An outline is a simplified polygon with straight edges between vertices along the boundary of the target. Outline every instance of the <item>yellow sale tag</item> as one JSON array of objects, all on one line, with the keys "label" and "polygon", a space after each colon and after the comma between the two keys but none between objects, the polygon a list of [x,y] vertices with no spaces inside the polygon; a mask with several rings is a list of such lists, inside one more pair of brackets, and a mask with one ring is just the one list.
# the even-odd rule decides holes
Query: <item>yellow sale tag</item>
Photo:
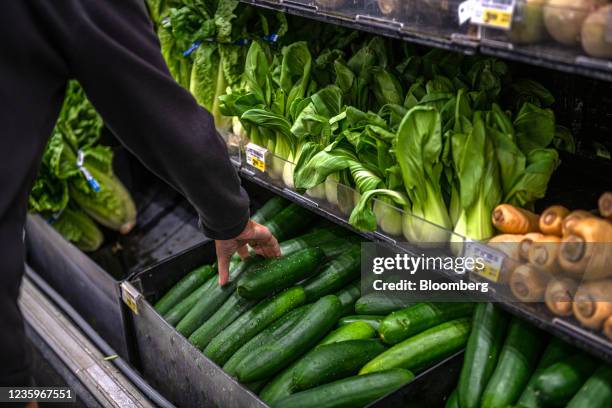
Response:
[{"label": "yellow sale tag", "polygon": [[266,172],[266,163],[265,156],[266,158],[267,149],[252,143],[248,143],[245,150],[247,164],[257,169],[262,172]]},{"label": "yellow sale tag", "polygon": [[512,21],[512,12],[504,11],[496,9],[484,9],[483,24],[493,27],[505,29],[510,29]]}]

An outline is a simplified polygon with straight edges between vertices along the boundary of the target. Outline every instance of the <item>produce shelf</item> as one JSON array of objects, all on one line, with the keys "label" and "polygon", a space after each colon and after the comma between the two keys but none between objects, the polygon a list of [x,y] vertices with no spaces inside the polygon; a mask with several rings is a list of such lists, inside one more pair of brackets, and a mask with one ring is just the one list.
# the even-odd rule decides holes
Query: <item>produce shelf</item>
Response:
[{"label": "produce shelf", "polygon": [[476,33],[473,29],[471,34],[464,33],[459,29],[446,31],[441,24],[431,25],[426,22],[422,21],[416,26],[403,22],[399,19],[385,18],[373,13],[368,12],[375,1],[365,0],[344,2],[350,4],[341,10],[322,7],[313,1],[293,0],[268,1],[264,0],[241,0],[241,2],[251,5],[319,21],[388,37],[407,41],[417,44],[454,51],[470,55],[476,54],[477,48]]},{"label": "produce shelf", "polygon": [[[612,343],[601,334],[582,328],[574,318],[560,318],[551,314],[543,303],[523,303],[513,297],[506,285],[493,285],[492,291],[488,294],[482,294],[482,300],[495,302],[508,312],[524,319],[541,329],[554,335],[612,364]],[[451,255],[450,249],[442,247],[426,250],[399,237],[390,236],[382,231],[367,232],[359,231],[349,224],[348,219],[350,212],[329,204],[325,199],[317,199],[303,195],[286,186],[279,177],[274,175],[274,170],[263,172],[244,162],[240,170],[241,177],[316,213],[321,216],[358,234],[371,241],[381,243],[395,251],[400,251],[412,256],[420,256],[425,250],[429,254],[435,254],[443,256]],[[272,157],[267,153],[267,163],[273,163],[273,167],[278,169],[280,163],[289,163],[277,157]],[[450,280],[456,280],[457,276],[454,272],[436,271],[437,274]],[[349,189],[344,186],[338,185],[338,189]],[[453,233],[446,231],[448,238]]]},{"label": "produce shelf", "polygon": [[[371,12],[374,0],[356,0],[343,2],[349,4],[339,11],[321,6],[314,0],[281,0],[277,1],[257,0],[240,0],[244,3],[319,21],[432,47],[455,51],[470,55],[478,53],[592,78],[612,82],[612,61],[604,58],[588,57],[578,44],[570,46],[553,42],[545,33],[543,40],[530,43],[512,42],[503,30],[475,26],[468,23],[460,25],[456,18],[461,2],[450,1],[430,2],[439,6],[440,12],[452,15],[454,20],[436,20],[429,16],[420,19],[412,16],[413,10],[404,17],[392,17],[376,12]],[[518,1],[514,15],[513,24],[520,24],[523,20],[524,1]],[[569,12],[573,10],[560,9]]]}]

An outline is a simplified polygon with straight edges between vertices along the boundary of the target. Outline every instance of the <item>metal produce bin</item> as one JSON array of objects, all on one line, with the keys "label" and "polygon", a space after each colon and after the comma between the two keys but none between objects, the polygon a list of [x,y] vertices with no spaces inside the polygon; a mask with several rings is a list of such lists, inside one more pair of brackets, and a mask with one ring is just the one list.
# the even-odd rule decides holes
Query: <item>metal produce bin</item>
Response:
[{"label": "metal produce bin", "polygon": [[176,405],[184,407],[207,406],[230,407],[267,407],[258,397],[235,380],[193,346],[158,314],[151,305],[157,300],[185,274],[203,264],[210,263],[214,260],[214,243],[208,243],[170,258],[157,266],[136,274],[123,284],[124,296],[131,297],[134,306],[132,318],[141,371],[144,378],[163,395]]},{"label": "metal produce bin", "polygon": [[[256,395],[227,374],[217,365],[205,356],[161,317],[152,306],[163,294],[188,272],[204,264],[213,262],[215,256],[213,243],[205,243],[196,248],[177,255],[154,267],[136,274],[121,285],[127,302],[133,306],[132,319],[138,352],[140,356],[140,366],[143,377],[163,395],[176,405],[184,407],[198,406],[237,407],[268,407]],[[456,384],[462,358],[459,353],[418,375],[414,381],[401,389],[373,403],[370,407],[387,407],[401,402],[414,404],[404,406],[437,407],[450,393]],[[435,390],[430,397],[421,395],[422,389]]]}]

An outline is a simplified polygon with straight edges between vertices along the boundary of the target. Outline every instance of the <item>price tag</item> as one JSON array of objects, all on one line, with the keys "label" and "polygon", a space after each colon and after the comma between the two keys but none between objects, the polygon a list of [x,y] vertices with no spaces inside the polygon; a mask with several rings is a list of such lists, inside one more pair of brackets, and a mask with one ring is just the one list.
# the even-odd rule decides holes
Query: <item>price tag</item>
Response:
[{"label": "price tag", "polygon": [[474,268],[471,272],[484,278],[494,282],[499,282],[501,275],[502,267],[505,255],[491,247],[478,242],[470,241],[472,242],[466,242],[464,256],[466,258],[471,258],[475,260],[480,260],[484,266],[483,268]]},{"label": "price tag", "polygon": [[511,28],[514,11],[515,10],[516,0],[479,0],[472,3],[472,10],[471,23],[480,25],[507,30]]},{"label": "price tag", "polygon": [[128,284],[125,282],[121,285],[122,293],[122,298],[125,304],[131,309],[133,313],[137,315],[139,314],[138,307],[138,300],[140,299],[141,295],[133,286]]},{"label": "price tag", "polygon": [[248,143],[246,147],[246,160],[249,165],[257,169],[262,172],[266,172],[266,162],[265,158],[267,151],[267,149],[252,143]]}]

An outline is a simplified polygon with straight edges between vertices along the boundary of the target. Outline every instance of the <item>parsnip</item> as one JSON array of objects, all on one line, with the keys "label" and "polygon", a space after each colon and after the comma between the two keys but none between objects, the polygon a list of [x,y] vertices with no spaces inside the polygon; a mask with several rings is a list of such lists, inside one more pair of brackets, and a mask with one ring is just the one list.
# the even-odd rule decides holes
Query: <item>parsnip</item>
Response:
[{"label": "parsnip", "polygon": [[510,280],[510,287],[512,292],[516,298],[524,302],[537,302],[542,301],[548,282],[550,279],[550,275],[536,268],[532,265],[524,264],[517,267],[512,273]]},{"label": "parsnip", "polygon": [[554,314],[558,316],[568,316],[572,315],[572,303],[577,287],[576,281],[570,278],[564,277],[560,278],[552,278],[548,284],[545,293],[545,302],[549,310]]},{"label": "parsnip", "polygon": [[604,323],[612,314],[612,280],[599,280],[584,283],[579,287],[574,297],[573,310],[574,316],[586,327],[597,330],[601,329]]},{"label": "parsnip", "polygon": [[563,219],[571,212],[566,208],[560,205],[556,205],[548,208],[542,213],[539,219],[539,227],[542,233],[547,235],[551,235],[562,236],[562,227]]},{"label": "parsnip", "polygon": [[495,227],[501,232],[509,234],[525,234],[531,232],[539,232],[539,219],[537,215],[527,210],[516,207],[509,204],[501,204],[495,208],[492,214],[492,221]]}]

